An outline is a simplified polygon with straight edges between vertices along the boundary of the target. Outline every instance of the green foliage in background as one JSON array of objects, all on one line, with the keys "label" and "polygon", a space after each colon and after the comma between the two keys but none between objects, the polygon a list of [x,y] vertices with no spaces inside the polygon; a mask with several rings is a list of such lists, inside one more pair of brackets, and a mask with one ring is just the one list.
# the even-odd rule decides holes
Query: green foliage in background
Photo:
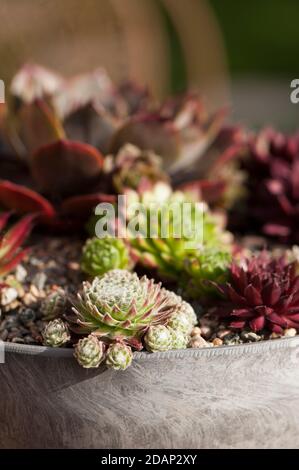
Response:
[{"label": "green foliage in background", "polygon": [[289,75],[293,78],[294,72],[299,71],[299,56],[298,52],[299,38],[299,0],[210,0],[223,34],[226,45],[231,73],[237,74],[242,73],[272,75]]}]

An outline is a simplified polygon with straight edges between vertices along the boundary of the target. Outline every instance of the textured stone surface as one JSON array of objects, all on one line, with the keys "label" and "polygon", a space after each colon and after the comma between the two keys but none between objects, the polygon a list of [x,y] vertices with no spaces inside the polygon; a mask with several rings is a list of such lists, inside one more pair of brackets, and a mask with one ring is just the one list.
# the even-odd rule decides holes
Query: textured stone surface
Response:
[{"label": "textured stone surface", "polygon": [[19,448],[139,448],[210,448],[299,447],[299,337],[256,344],[152,354],[137,353],[132,366],[123,373],[102,368],[93,371],[80,368],[72,359],[70,350],[50,350],[46,348],[7,344],[6,363],[0,365],[0,447]]}]

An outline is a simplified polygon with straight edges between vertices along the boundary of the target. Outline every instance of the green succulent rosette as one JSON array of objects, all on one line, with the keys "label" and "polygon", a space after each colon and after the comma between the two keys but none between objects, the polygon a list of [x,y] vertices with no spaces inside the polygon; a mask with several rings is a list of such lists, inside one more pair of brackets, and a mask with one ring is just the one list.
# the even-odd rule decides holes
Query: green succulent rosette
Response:
[{"label": "green succulent rosette", "polygon": [[91,334],[87,337],[80,339],[76,345],[74,352],[74,356],[80,365],[85,368],[97,368],[104,359],[105,357],[105,347],[104,343],[98,340],[95,336]]},{"label": "green succulent rosette", "polygon": [[172,335],[170,329],[163,325],[158,325],[154,326],[150,326],[145,336],[144,335],[144,340],[146,348],[149,352],[163,352],[172,349]]},{"label": "green succulent rosette", "polygon": [[65,322],[60,319],[56,319],[49,322],[45,327],[42,333],[43,341],[44,346],[56,347],[61,347],[70,340],[70,336],[69,332],[68,327]]},{"label": "green succulent rosette", "polygon": [[109,368],[116,370],[124,370],[130,366],[132,362],[133,356],[132,351],[130,347],[123,343],[115,343],[110,345],[107,351],[105,364]]},{"label": "green succulent rosette", "polygon": [[92,277],[102,275],[112,269],[126,269],[129,265],[129,255],[127,247],[122,239],[114,238],[105,238],[102,239],[96,238],[88,239],[83,248],[81,263],[81,269]]}]

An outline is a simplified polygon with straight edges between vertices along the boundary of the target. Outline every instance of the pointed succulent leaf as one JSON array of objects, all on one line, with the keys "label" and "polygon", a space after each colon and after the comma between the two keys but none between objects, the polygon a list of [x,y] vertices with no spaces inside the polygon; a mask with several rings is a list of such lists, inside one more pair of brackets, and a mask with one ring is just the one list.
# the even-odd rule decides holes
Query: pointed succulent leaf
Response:
[{"label": "pointed succulent leaf", "polygon": [[32,228],[34,219],[36,218],[35,215],[27,215],[9,229],[2,238],[0,242],[0,259],[9,261],[15,252],[23,243],[29,234]]},{"label": "pointed succulent leaf", "polygon": [[50,219],[54,217],[56,212],[54,208],[49,201],[36,192],[24,186],[19,185],[6,181],[0,181],[0,206],[14,211],[19,214],[34,213],[40,214],[42,216]]},{"label": "pointed succulent leaf", "polygon": [[22,105],[17,113],[8,117],[8,131],[11,135],[10,140],[18,154],[29,156],[29,155],[41,146],[55,141],[58,139],[63,139],[65,135],[62,125],[60,121],[49,104],[43,100],[37,100],[31,103]]},{"label": "pointed succulent leaf", "polygon": [[35,179],[41,190],[48,194],[57,195],[68,195],[84,191],[96,182],[101,172],[103,161],[103,157],[96,149],[89,145],[78,142],[63,140],[59,140],[55,142],[39,148],[33,155],[31,160],[32,172]]},{"label": "pointed succulent leaf", "polygon": [[92,214],[92,210],[100,203],[105,202],[113,204],[116,202],[116,196],[107,194],[97,193],[90,194],[70,197],[63,200],[60,207],[61,212],[64,214],[76,216],[81,218],[83,217],[87,217]]},{"label": "pointed succulent leaf", "polygon": [[17,254],[13,255],[9,260],[4,262],[3,265],[0,261],[0,276],[3,276],[7,274],[11,271],[15,269],[20,262],[30,253],[30,248],[28,248],[17,252]]}]

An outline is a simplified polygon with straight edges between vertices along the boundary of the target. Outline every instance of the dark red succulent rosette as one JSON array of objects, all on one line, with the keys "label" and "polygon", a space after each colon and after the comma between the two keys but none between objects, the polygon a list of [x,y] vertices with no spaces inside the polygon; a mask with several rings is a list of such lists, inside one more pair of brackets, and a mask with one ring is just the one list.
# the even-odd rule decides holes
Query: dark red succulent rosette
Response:
[{"label": "dark red succulent rosette", "polygon": [[221,318],[227,320],[231,328],[239,330],[248,327],[254,331],[269,330],[276,333],[282,333],[284,329],[292,327],[299,330],[299,277],[296,272],[296,263],[288,263],[284,257],[273,259],[268,252],[264,251],[250,259],[245,259],[243,265],[232,263],[230,270],[230,282],[223,286],[215,285],[224,299],[212,311]]},{"label": "dark red succulent rosette", "polygon": [[252,138],[249,145],[249,154],[244,166],[248,173],[248,190],[249,194],[248,205],[248,220],[266,235],[284,243],[299,243],[299,134],[287,135],[279,133],[272,129],[265,129]]},{"label": "dark red succulent rosette", "polygon": [[[18,214],[36,213],[40,223],[54,230],[65,230],[82,226],[91,213],[92,209],[100,202],[115,202],[115,196],[103,194],[99,189],[103,160],[101,153],[90,145],[66,140],[59,140],[41,147],[33,153],[28,163],[31,178],[30,187],[7,180],[0,180],[0,206],[4,209],[9,209]],[[86,188],[91,191],[87,193]]]}]

